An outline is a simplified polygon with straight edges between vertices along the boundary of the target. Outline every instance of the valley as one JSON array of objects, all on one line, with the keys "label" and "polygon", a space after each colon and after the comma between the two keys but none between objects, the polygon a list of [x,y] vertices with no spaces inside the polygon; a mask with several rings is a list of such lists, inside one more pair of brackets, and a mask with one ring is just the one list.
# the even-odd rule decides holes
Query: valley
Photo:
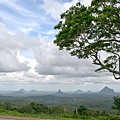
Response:
[{"label": "valley", "polygon": [[60,90],[56,91],[58,92],[40,91],[33,90],[29,91],[25,91],[24,89],[20,89],[19,91],[12,91],[2,92],[0,96],[0,102],[2,103],[6,102],[10,102],[13,106],[17,107],[21,107],[25,105],[30,103],[31,102],[36,102],[44,104],[48,106],[64,106],[68,109],[72,111],[73,110],[77,108],[81,105],[87,106],[86,107],[91,109],[106,110],[109,112],[113,111],[111,109],[113,105],[113,97],[116,96],[120,95],[120,93],[118,93],[114,92],[114,90],[108,87],[106,87],[101,90],[97,92],[91,92],[93,91],[86,92],[82,92],[84,91],[79,90],[72,92],[63,92]]}]

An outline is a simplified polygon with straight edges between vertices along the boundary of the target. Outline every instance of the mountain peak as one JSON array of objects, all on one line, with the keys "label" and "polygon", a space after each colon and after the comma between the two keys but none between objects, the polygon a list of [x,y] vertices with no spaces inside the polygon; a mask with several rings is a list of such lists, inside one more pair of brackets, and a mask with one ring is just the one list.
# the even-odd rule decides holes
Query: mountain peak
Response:
[{"label": "mountain peak", "polygon": [[79,94],[84,92],[82,90],[78,90],[73,93]]},{"label": "mountain peak", "polygon": [[93,93],[91,92],[93,91],[89,90],[85,93]]},{"label": "mountain peak", "polygon": [[106,86],[107,87],[104,87],[101,91],[100,89],[99,93],[104,94],[114,94],[115,93],[114,90]]},{"label": "mountain peak", "polygon": [[25,92],[25,90],[24,89],[20,89],[19,92]]},{"label": "mountain peak", "polygon": [[60,96],[65,96],[66,94],[67,93],[63,93],[59,88],[58,92],[57,92],[53,95]]},{"label": "mountain peak", "polygon": [[60,89],[57,91],[61,93],[61,90]]}]

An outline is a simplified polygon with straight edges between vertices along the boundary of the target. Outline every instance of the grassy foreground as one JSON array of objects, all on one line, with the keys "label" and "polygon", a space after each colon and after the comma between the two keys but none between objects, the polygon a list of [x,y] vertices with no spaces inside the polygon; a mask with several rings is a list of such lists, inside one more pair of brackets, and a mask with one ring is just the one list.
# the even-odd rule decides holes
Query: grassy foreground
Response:
[{"label": "grassy foreground", "polygon": [[60,120],[120,120],[120,116],[116,115],[103,116],[95,117],[97,118],[88,116],[83,116],[72,114],[64,114],[58,115],[60,114],[56,115],[58,114],[54,115],[56,114],[32,114],[20,113],[16,111],[2,110],[1,108],[0,113],[0,115],[5,116],[15,116],[19,117],[34,118],[46,118],[47,120],[47,118],[51,119]]}]

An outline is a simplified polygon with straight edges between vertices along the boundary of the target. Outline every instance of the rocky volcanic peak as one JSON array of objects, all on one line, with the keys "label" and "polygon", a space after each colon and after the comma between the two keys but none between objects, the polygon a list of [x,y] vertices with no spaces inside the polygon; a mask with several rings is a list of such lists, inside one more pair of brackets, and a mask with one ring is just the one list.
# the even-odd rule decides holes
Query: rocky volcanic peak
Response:
[{"label": "rocky volcanic peak", "polygon": [[62,93],[64,93],[59,89],[57,93],[57,94]]},{"label": "rocky volcanic peak", "polygon": [[66,93],[63,93],[59,88],[58,92],[57,92],[53,95],[60,96],[66,96]]}]

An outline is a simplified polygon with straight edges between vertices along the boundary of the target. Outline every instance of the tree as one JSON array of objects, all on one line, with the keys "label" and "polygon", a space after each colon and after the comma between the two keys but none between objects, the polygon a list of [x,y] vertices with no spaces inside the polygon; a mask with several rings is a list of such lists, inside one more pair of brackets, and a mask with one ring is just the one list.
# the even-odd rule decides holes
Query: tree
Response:
[{"label": "tree", "polygon": [[7,110],[12,110],[13,108],[10,102],[4,102],[6,103],[2,104],[2,108],[3,108]]},{"label": "tree", "polygon": [[27,105],[22,107],[18,109],[18,112],[23,113],[29,113],[34,114],[35,112],[35,111],[30,104]]},{"label": "tree", "polygon": [[36,113],[49,113],[50,109],[45,105],[43,104],[37,103],[33,106],[33,110],[34,109]]},{"label": "tree", "polygon": [[114,103],[113,101],[114,104],[113,109],[119,110],[120,113],[120,97],[119,96],[115,96],[114,98],[113,96]]},{"label": "tree", "polygon": [[54,114],[61,114],[65,113],[65,109],[64,106],[58,105],[60,106],[52,106],[51,109],[51,113]]},{"label": "tree", "polygon": [[88,110],[85,106],[81,105],[77,110],[79,115],[87,115],[87,110]]},{"label": "tree", "polygon": [[[85,59],[92,58],[93,64],[98,65],[99,67],[96,71],[96,72],[100,71],[104,71],[106,70],[112,73],[115,79],[120,79],[120,1],[118,0],[92,0],[92,1],[90,6],[86,6],[82,5],[79,1],[76,5],[77,6],[72,6],[70,9],[65,12],[61,14],[61,19],[58,24],[54,27],[54,29],[58,29],[58,34],[56,35],[56,39],[54,40],[54,44],[58,46],[60,50],[66,49],[73,56],[77,56],[79,60],[80,59]],[[105,54],[105,58],[101,55]]]},{"label": "tree", "polygon": [[50,111],[50,109],[46,106],[43,104],[32,102],[31,103],[25,106],[21,107],[18,111],[22,113],[49,113]]}]

